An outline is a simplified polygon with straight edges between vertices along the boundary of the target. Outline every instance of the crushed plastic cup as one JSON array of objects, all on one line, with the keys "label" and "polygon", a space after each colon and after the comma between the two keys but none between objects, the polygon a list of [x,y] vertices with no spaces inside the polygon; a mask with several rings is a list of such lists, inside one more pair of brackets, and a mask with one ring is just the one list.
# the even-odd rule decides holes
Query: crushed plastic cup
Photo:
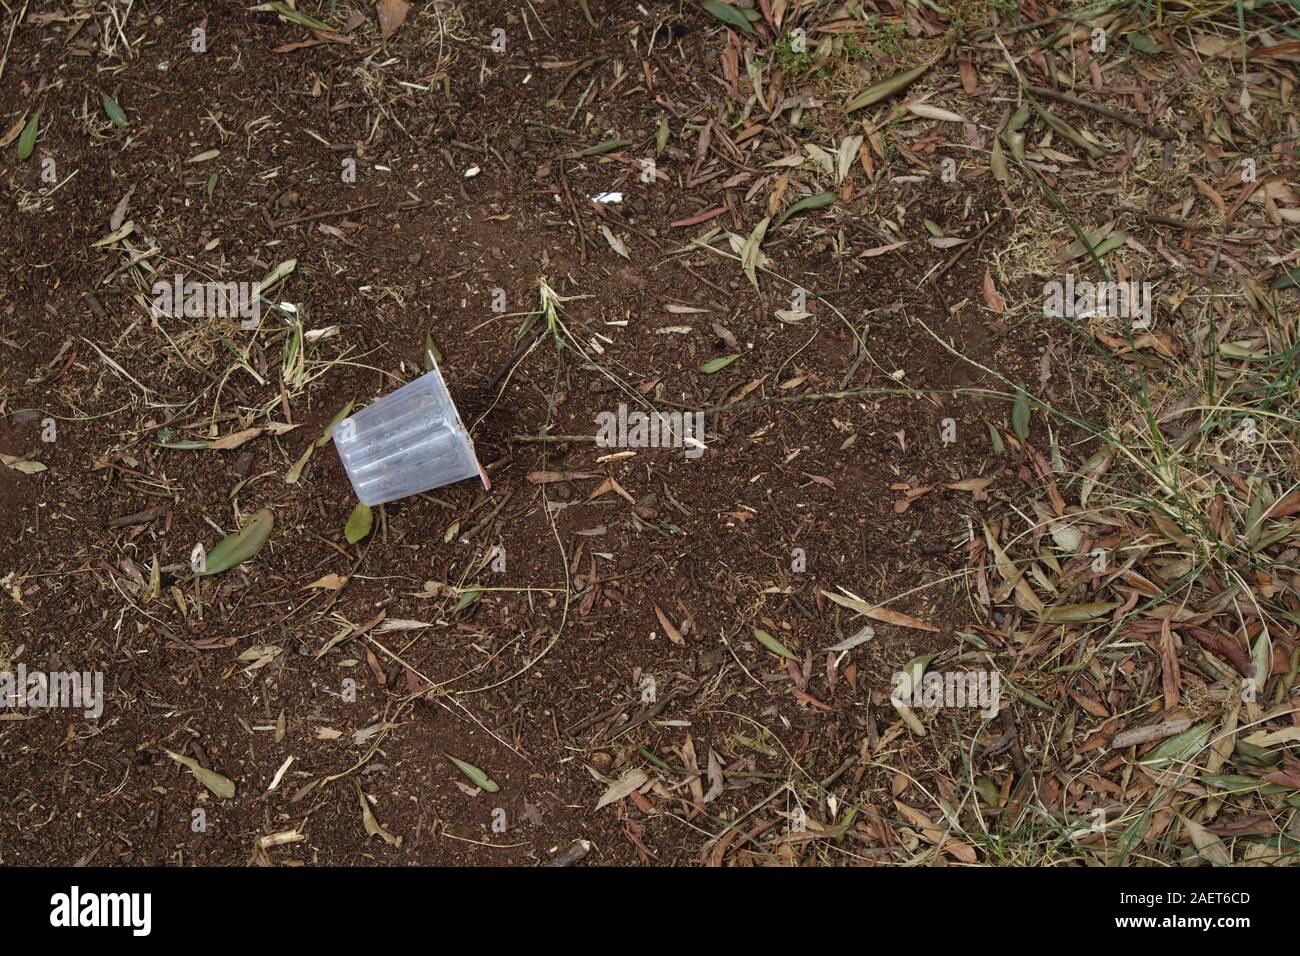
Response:
[{"label": "crushed plastic cup", "polygon": [[432,370],[337,424],[332,439],[357,496],[364,505],[373,506],[478,476],[487,490],[491,483],[477,460],[473,445],[435,363]]}]

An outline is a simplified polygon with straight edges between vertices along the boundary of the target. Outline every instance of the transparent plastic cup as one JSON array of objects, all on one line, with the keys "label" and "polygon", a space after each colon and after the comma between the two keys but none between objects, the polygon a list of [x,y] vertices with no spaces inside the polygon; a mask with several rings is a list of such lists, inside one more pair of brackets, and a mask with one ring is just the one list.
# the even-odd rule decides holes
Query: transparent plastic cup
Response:
[{"label": "transparent plastic cup", "polygon": [[487,490],[491,484],[475,456],[473,445],[435,363],[432,370],[337,424],[332,439],[356,494],[363,504],[373,506],[478,476]]}]

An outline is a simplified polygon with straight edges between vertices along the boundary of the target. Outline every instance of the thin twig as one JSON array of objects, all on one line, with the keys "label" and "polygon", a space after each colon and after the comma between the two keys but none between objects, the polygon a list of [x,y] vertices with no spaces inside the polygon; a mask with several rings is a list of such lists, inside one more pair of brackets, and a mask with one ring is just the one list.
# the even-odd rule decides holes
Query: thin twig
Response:
[{"label": "thin twig", "polygon": [[381,203],[375,202],[339,210],[314,213],[279,221],[271,220],[272,229],[276,229],[317,220],[348,215],[377,207]]},{"label": "thin twig", "polygon": [[1176,139],[1176,135],[1167,130],[1160,128],[1127,114],[1072,95],[1056,91],[1046,87],[1030,86],[1030,91],[1035,95],[1076,106],[1094,112],[1163,140],[1171,141]]}]

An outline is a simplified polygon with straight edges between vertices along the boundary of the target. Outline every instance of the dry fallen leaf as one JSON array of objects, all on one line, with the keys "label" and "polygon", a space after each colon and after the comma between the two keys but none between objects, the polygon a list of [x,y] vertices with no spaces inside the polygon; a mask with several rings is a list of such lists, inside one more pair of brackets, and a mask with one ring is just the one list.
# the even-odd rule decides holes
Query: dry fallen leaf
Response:
[{"label": "dry fallen leaf", "polygon": [[30,475],[46,471],[48,467],[41,462],[26,460],[18,456],[11,456],[0,453],[0,460],[5,465],[21,473]]},{"label": "dry fallen leaf", "polygon": [[836,603],[851,609],[880,622],[937,633],[940,629],[911,616],[879,606],[870,605],[860,600],[822,590],[823,595]]},{"label": "dry fallen leaf", "polygon": [[377,0],[376,4],[382,40],[387,40],[395,34],[403,25],[409,12],[411,4],[408,0]]},{"label": "dry fallen leaf", "polygon": [[624,258],[630,260],[630,256],[626,246],[622,240],[614,235],[608,226],[602,224],[600,229],[612,250]]},{"label": "dry fallen leaf", "polygon": [[648,777],[643,770],[636,768],[626,773],[606,790],[596,805],[597,810],[626,797],[637,790],[647,782]]},{"label": "dry fallen leaf", "polygon": [[849,637],[827,648],[827,651],[835,652],[846,651],[870,640],[874,637],[875,633],[873,628],[869,625],[865,625]]},{"label": "dry fallen leaf", "polygon": [[200,765],[196,759],[178,754],[164,748],[164,752],[177,762],[187,767],[198,781],[214,794],[224,799],[233,799],[236,792],[235,784],[223,775]]},{"label": "dry fallen leaf", "polygon": [[293,430],[296,426],[279,423],[272,423],[267,426],[249,428],[223,436],[215,440],[207,447],[211,450],[229,450],[237,448],[254,438],[264,433],[283,434]]},{"label": "dry fallen leaf", "polygon": [[990,273],[986,268],[983,284],[983,295],[985,303],[990,310],[999,313],[1005,312],[1006,307],[1005,299],[998,291]]},{"label": "dry fallen leaf", "polygon": [[947,484],[943,487],[953,490],[972,492],[979,492],[984,490],[995,480],[991,478],[967,478],[951,483]]},{"label": "dry fallen leaf", "polygon": [[349,581],[347,576],[334,573],[330,573],[305,586],[304,590],[317,588],[338,591]]},{"label": "dry fallen leaf", "polygon": [[528,473],[527,479],[530,483],[539,484],[564,481],[589,479],[600,476],[594,473],[576,472],[550,471],[539,470]]},{"label": "dry fallen leaf", "polygon": [[940,121],[960,123],[968,121],[957,113],[923,103],[911,103],[906,107],[910,112],[919,117]]},{"label": "dry fallen leaf", "polygon": [[1230,866],[1232,862],[1231,856],[1227,849],[1219,838],[1188,817],[1180,815],[1179,818],[1196,849],[1202,857],[1219,866]]},{"label": "dry fallen leaf", "polygon": [[17,120],[9,130],[0,137],[0,148],[8,147],[19,135],[26,124],[27,120],[26,113]]},{"label": "dry fallen leaf", "polygon": [[667,636],[673,644],[680,646],[684,646],[686,642],[681,633],[678,629],[656,604],[654,608],[657,617]]},{"label": "dry fallen leaf", "polygon": [[363,825],[368,836],[378,836],[391,846],[400,847],[402,840],[401,836],[394,836],[383,828],[376,820],[368,800],[357,781],[353,781],[363,814]]}]

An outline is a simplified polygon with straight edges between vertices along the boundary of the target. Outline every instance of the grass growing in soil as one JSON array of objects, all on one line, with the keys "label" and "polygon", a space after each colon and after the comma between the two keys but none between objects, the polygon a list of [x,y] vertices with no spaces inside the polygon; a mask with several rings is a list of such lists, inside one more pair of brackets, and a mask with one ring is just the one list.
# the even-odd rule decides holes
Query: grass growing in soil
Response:
[{"label": "grass growing in soil", "polygon": [[[1139,691],[1123,701],[1125,713],[1150,715],[1162,741],[1138,758],[1152,780],[1142,793],[1086,822],[1084,812],[1106,804],[1086,800],[1073,818],[989,789],[973,777],[952,787],[967,794],[979,827],[952,818],[953,830],[1006,863],[1042,865],[1068,859],[1230,862],[1228,846],[1195,821],[1209,798],[1215,811],[1251,812],[1262,825],[1236,844],[1253,863],[1291,863],[1298,847],[1291,826],[1300,798],[1286,786],[1270,786],[1269,770],[1282,766],[1288,754],[1258,742],[1291,739],[1288,730],[1274,737],[1260,729],[1295,712],[1291,697],[1300,663],[1291,642],[1297,622],[1295,548],[1286,546],[1300,528],[1300,471],[1294,443],[1300,431],[1293,329],[1257,325],[1227,347],[1207,324],[1199,337],[1209,348],[1156,374],[1115,369],[1110,423],[1079,419],[1039,399],[1028,400],[1052,432],[1049,456],[1029,450],[1045,492],[995,530],[984,527],[982,574],[1005,587],[1015,582],[1017,605],[1039,624],[1036,632],[1010,635],[1029,644],[1007,655],[1006,672],[1016,696],[1040,710],[1048,733],[1075,720],[1066,707],[1046,704],[1062,690],[1098,718],[1109,716],[1093,688],[1129,664]],[[1042,749],[1084,780],[1116,764],[1113,755],[1082,756],[1044,735]],[[1056,433],[1081,426],[1090,436],[1087,459],[1062,451]],[[1050,608],[1020,584],[1029,574],[1051,588],[1055,599]],[[1008,808],[992,827],[977,810],[980,794]],[[1041,777],[1025,785],[1033,792],[1053,782]],[[1245,626],[1240,644],[1221,640]],[[1181,833],[1192,834],[1192,847],[1179,847]],[[1276,319],[1274,297],[1263,310]],[[1027,435],[1004,436],[1013,447]]]}]

